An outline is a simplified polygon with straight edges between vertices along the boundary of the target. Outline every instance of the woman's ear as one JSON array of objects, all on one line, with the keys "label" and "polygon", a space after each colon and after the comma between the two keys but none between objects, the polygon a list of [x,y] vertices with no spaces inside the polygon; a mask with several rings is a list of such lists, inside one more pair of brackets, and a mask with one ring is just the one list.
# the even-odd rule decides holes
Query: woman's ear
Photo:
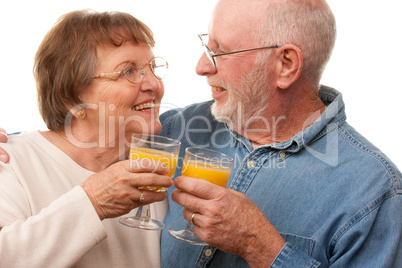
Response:
[{"label": "woman's ear", "polygon": [[290,87],[290,86],[297,81],[301,74],[302,69],[303,65],[303,55],[301,49],[294,45],[287,44],[278,49],[281,49],[279,59],[280,61],[278,66],[279,70],[277,80],[277,87],[282,89],[286,89]]}]

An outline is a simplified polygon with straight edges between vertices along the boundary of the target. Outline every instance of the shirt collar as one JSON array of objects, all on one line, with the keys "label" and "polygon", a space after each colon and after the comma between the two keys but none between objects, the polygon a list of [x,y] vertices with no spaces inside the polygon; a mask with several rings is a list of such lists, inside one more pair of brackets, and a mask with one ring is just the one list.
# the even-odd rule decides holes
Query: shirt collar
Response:
[{"label": "shirt collar", "polygon": [[[319,97],[327,107],[318,119],[311,125],[300,132],[290,139],[281,143],[273,143],[260,146],[260,148],[267,148],[267,147],[283,151],[292,152],[296,152],[305,147],[305,146],[327,134],[331,131],[337,128],[346,121],[345,106],[340,92],[332,88],[322,85],[321,84],[319,92]],[[225,126],[234,137],[234,144],[235,148],[240,142],[242,144],[252,152],[252,143],[246,138]]]}]

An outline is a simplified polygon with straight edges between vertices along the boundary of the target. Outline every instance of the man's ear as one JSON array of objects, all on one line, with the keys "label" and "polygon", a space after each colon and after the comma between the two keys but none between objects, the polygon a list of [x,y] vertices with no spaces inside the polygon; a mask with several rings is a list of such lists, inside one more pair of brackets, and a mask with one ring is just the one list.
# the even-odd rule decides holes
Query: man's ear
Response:
[{"label": "man's ear", "polygon": [[302,69],[303,65],[303,55],[301,49],[294,45],[288,44],[279,48],[280,50],[278,69],[277,86],[282,89],[286,89],[290,87],[294,83],[297,81],[301,74]]}]

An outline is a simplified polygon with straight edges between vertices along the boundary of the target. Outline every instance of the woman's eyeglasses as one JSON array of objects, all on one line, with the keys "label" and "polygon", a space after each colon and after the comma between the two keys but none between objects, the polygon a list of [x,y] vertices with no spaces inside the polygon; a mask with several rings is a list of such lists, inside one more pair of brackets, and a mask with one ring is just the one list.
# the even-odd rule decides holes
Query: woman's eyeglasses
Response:
[{"label": "woman's eyeglasses", "polygon": [[157,79],[162,80],[166,76],[168,67],[168,63],[163,58],[159,57],[154,57],[146,64],[144,64],[140,61],[136,61],[128,62],[121,71],[117,72],[109,73],[104,73],[97,75],[93,76],[93,78],[103,78],[108,77],[113,79],[117,79],[118,77],[123,76],[130,82],[134,84],[138,84],[142,82],[145,76],[146,72],[146,65],[150,66],[150,69],[154,75]]}]

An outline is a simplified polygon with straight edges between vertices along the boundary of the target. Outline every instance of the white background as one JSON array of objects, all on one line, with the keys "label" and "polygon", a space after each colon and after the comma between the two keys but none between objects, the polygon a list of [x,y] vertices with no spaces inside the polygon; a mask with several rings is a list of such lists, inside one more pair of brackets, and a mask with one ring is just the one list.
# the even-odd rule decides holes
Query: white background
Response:
[{"label": "white background", "polygon": [[[147,24],[154,32],[157,44],[155,54],[164,57],[169,63],[169,73],[165,81],[166,92],[164,100],[171,108],[210,99],[211,94],[204,78],[196,76],[194,69],[202,50],[196,34],[206,32],[209,19],[216,0],[108,0],[54,1],[46,0],[3,1],[1,6],[0,27],[0,51],[1,55],[0,74],[0,127],[5,128],[8,132],[47,129],[37,111],[35,86],[32,73],[33,60],[36,50],[45,34],[52,26],[60,15],[76,9],[89,8],[99,11],[108,10],[124,11],[132,14]],[[402,4],[397,0],[328,0],[337,20],[338,34],[336,46],[321,83],[335,88],[343,93],[349,123],[389,156],[402,169],[401,121],[402,109],[401,105],[402,89],[401,83],[402,69],[402,13]]]}]

